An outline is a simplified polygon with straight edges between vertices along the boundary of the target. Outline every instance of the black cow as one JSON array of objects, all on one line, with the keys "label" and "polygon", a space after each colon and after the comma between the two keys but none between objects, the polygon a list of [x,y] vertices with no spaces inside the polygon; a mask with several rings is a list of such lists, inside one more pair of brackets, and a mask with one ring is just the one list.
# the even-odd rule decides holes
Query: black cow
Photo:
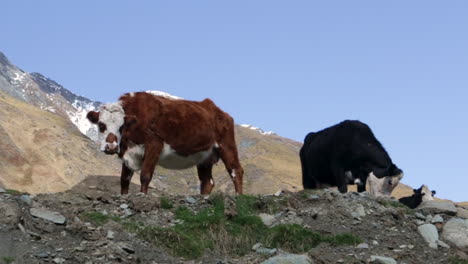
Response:
[{"label": "black cow", "polygon": [[426,201],[433,200],[433,197],[436,193],[436,191],[429,191],[429,190],[426,185],[422,185],[419,189],[413,189],[413,195],[405,197],[400,198],[399,201],[400,203],[404,204],[409,207],[409,208],[414,209],[420,205],[423,201]]},{"label": "black cow", "polygon": [[303,186],[306,189],[315,189],[325,184],[338,187],[339,191],[343,193],[347,191],[347,183],[358,183],[358,191],[365,191],[366,179],[371,172],[378,178],[400,176],[396,179],[401,179],[403,172],[393,162],[384,148],[367,125],[359,121],[346,120],[338,124],[315,133],[310,133],[305,137],[304,144],[300,151],[300,157],[302,166]]}]

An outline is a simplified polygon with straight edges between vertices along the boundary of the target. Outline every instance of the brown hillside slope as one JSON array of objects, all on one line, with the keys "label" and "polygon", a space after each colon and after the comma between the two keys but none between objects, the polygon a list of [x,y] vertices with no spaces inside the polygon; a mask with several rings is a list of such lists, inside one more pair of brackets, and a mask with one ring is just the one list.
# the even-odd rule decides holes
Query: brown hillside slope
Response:
[{"label": "brown hillside slope", "polygon": [[118,160],[114,157],[109,157],[98,152],[93,142],[83,135],[79,131],[71,122],[64,118],[15,99],[7,95],[0,93],[0,153],[0,185],[9,188],[33,193],[44,192],[54,192],[66,190],[81,181],[89,174],[100,174],[117,175],[120,167]]}]

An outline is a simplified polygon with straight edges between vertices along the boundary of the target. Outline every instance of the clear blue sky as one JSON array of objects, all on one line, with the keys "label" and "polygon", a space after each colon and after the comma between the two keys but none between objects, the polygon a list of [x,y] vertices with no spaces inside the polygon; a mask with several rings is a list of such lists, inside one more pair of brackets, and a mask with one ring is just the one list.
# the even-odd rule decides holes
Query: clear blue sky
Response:
[{"label": "clear blue sky", "polygon": [[104,102],[114,101],[124,92],[153,89],[165,91],[187,99],[198,100],[209,97],[234,117],[237,123],[249,123],[299,141],[310,131],[316,131],[346,119],[358,119],[369,124],[396,164],[405,171],[404,183],[417,187],[424,183],[437,190],[438,196],[459,201],[468,199],[468,103],[468,1],[276,1],[272,0],[238,1],[35,1],[14,0],[2,2],[2,28],[0,36],[0,49],[17,65],[29,72],[39,72],[57,81],[73,92]]}]

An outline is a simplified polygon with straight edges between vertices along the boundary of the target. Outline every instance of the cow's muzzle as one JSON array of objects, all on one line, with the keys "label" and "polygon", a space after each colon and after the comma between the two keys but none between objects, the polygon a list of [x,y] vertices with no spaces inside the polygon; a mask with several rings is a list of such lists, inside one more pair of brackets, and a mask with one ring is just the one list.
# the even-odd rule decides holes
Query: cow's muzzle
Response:
[{"label": "cow's muzzle", "polygon": [[119,153],[118,152],[118,145],[113,145],[107,144],[105,148],[104,153],[111,155]]}]

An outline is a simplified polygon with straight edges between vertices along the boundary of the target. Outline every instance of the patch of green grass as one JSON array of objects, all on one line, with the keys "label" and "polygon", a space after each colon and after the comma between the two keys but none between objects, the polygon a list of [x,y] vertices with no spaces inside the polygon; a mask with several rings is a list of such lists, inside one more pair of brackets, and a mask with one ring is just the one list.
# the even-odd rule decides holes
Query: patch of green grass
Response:
[{"label": "patch of green grass", "polygon": [[408,208],[407,206],[397,201],[385,200],[379,200],[378,202],[384,206],[386,207],[403,208]]},{"label": "patch of green grass", "polygon": [[166,197],[161,197],[160,200],[160,205],[162,209],[172,209],[174,207],[172,201]]},{"label": "patch of green grass", "polygon": [[104,225],[106,223],[111,220],[116,222],[120,222],[122,220],[118,216],[108,215],[98,212],[86,212],[88,213],[83,213],[82,216],[85,221],[88,221],[98,226]]},{"label": "patch of green grass", "polygon": [[463,260],[457,256],[453,257],[450,257],[449,260],[450,264],[468,264],[468,260]]},{"label": "patch of green grass", "polygon": [[4,191],[8,194],[13,195],[20,195],[23,193],[17,190],[11,189],[7,189]]},{"label": "patch of green grass", "polygon": [[144,226],[139,223],[123,223],[124,227],[128,230],[132,230],[141,238],[167,248],[174,255],[190,259],[196,259],[201,257],[207,248],[216,254],[235,256],[241,256],[250,252],[253,244],[260,242],[266,246],[279,248],[296,253],[306,252],[324,241],[333,245],[352,245],[360,243],[361,239],[350,234],[342,234],[334,236],[322,235],[299,225],[279,225],[272,228],[266,227],[257,215],[260,209],[259,205],[263,204],[264,200],[259,203],[258,197],[242,195],[235,198],[235,203],[237,212],[236,216],[228,217],[224,215],[224,197],[220,195],[212,195],[209,200],[210,206],[194,213],[189,208],[180,207],[175,210],[175,217],[182,221],[173,227],[165,228],[150,226]]},{"label": "patch of green grass", "polygon": [[10,264],[10,263],[14,262],[15,259],[14,258],[9,256],[6,256],[1,258],[2,259],[2,263],[6,264]]}]

